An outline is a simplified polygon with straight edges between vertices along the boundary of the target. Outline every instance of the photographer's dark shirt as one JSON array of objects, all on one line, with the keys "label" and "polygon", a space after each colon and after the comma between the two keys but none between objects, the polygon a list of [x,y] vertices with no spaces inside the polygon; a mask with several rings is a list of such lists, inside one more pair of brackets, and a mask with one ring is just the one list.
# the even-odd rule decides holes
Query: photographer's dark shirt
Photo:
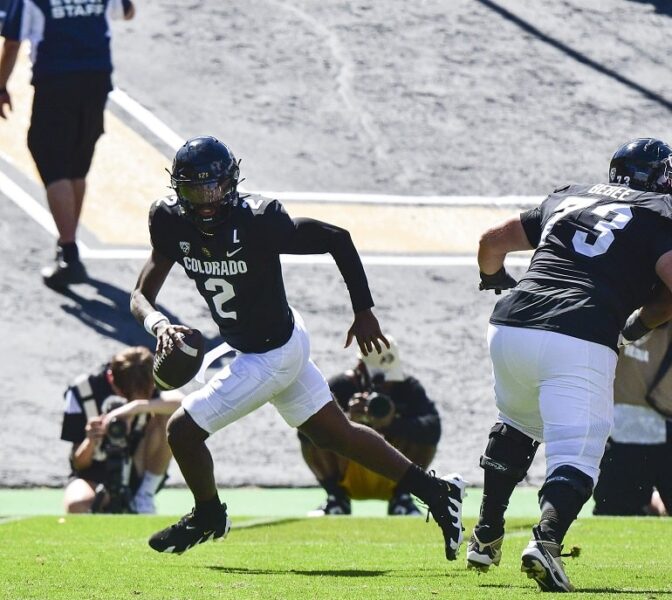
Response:
[{"label": "photographer's dark shirt", "polygon": [[[120,399],[111,388],[106,376],[110,364],[105,364],[94,373],[81,375],[64,392],[65,406],[61,434],[61,439],[70,442],[75,446],[81,444],[86,437],[86,426],[88,419],[109,412],[112,404]],[[105,482],[106,474],[105,462],[107,457],[103,449],[99,447],[95,452],[91,466],[79,471],[73,468],[71,460],[72,474],[80,478],[100,483]],[[144,434],[150,415],[144,414],[136,417],[131,424],[131,434],[129,438],[129,451],[132,456]]]},{"label": "photographer's dark shirt", "polygon": [[[428,397],[424,388],[417,379],[408,376],[402,381],[392,383],[383,393],[391,399],[395,407],[395,417],[391,425],[381,432],[386,437],[401,437],[418,444],[437,445],[441,435],[441,427],[439,415],[435,405]],[[342,409],[347,412],[349,399],[355,394],[371,390],[363,387],[355,378],[344,373],[331,378],[328,383],[331,390]]]}]

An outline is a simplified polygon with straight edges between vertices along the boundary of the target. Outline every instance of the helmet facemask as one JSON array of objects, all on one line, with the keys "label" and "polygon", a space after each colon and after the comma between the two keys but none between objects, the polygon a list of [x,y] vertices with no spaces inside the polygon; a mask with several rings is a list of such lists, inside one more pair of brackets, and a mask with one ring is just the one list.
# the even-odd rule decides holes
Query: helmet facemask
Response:
[{"label": "helmet facemask", "polygon": [[671,194],[672,192],[672,154],[660,162],[659,168],[658,168],[653,171],[651,177],[652,180],[650,186],[650,190],[658,193]]},{"label": "helmet facemask", "polygon": [[229,204],[237,195],[237,176],[236,179],[227,178],[223,180],[200,183],[189,181],[171,181],[185,214],[202,230],[209,233],[226,220],[226,209]]}]

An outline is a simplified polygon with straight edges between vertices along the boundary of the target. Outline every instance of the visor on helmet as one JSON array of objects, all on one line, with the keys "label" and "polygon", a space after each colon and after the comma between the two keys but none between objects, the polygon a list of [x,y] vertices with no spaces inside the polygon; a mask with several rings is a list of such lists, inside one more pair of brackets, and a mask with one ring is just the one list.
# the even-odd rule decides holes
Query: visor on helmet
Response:
[{"label": "visor on helmet", "polygon": [[176,182],[175,187],[177,193],[180,198],[195,207],[222,202],[230,199],[235,190],[235,184],[228,180],[222,182],[209,182],[200,184],[192,182]]}]

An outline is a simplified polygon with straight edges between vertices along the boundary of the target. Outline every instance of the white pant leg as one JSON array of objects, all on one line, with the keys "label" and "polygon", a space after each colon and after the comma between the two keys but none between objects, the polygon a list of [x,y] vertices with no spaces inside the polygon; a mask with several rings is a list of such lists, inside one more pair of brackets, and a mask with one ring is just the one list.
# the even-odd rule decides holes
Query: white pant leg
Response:
[{"label": "white pant leg", "polygon": [[547,471],[547,478],[559,465],[571,465],[591,477],[596,485],[600,470],[600,464],[613,423],[613,383],[618,354],[606,346],[553,333],[553,343],[548,344],[544,358],[545,367],[540,392],[540,410],[544,426],[544,435]]},{"label": "white pant leg", "polygon": [[617,356],[609,347],[549,331],[490,325],[488,337],[495,379],[495,393],[501,420],[525,433],[532,438],[546,443],[547,476],[561,464],[574,466],[596,480],[599,473],[599,466],[613,418],[613,381]]},{"label": "white pant leg", "polygon": [[308,357],[305,353],[303,339],[305,332],[296,327],[287,343],[276,349],[263,353],[241,353],[228,365],[213,376],[204,387],[190,394],[183,400],[182,405],[198,425],[210,434],[236,421],[271,400],[277,394],[293,383],[308,362]]},{"label": "white pant leg", "polygon": [[[298,427],[317,412],[333,398],[326,380],[313,361],[308,358],[304,364],[299,374],[290,385],[276,394],[271,401],[286,422],[292,427]],[[295,312],[296,329],[299,331],[304,357],[310,357],[310,338],[301,317]]]}]

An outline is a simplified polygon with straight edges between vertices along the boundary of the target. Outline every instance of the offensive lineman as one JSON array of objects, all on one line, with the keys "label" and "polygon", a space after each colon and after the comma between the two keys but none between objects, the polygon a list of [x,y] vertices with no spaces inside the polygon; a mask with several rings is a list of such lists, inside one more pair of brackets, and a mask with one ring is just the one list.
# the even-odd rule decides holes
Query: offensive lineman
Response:
[{"label": "offensive lineman", "polygon": [[[568,185],[555,190],[541,205],[484,232],[479,244],[480,289],[514,289],[497,303],[490,319],[488,339],[494,374],[496,403],[500,414],[480,463],[485,472],[480,517],[469,543],[467,565],[482,571],[499,564],[504,533],[504,514],[514,487],[525,477],[540,442],[546,443],[546,479],[539,493],[541,518],[522,557],[522,571],[535,580],[543,591],[573,591],[560,560],[563,538],[585,502],[590,498],[612,423],[613,387],[619,332],[630,342],[671,317],[669,288],[672,288],[672,195],[672,148],[657,139],[639,138],[621,146],[610,161],[609,185]],[[518,283],[504,269],[504,258],[509,252],[536,248],[528,270]]]},{"label": "offensive lineman", "polygon": [[226,536],[230,527],[225,504],[220,502],[214,478],[212,458],[205,444],[207,437],[270,401],[290,426],[295,427],[316,445],[347,457],[394,481],[424,501],[443,532],[447,559],[454,560],[462,540],[461,510],[465,484],[458,474],[439,480],[412,463],[371,428],[351,423],[333,400],[326,381],[310,358],[310,341],[301,316],[287,304],[279,257],[281,253],[302,254],[331,253],[348,287],[355,319],[347,334],[346,348],[355,337],[363,355],[381,350],[381,342],[389,346],[371,309],[373,303],[364,270],[347,230],[311,219],[291,219],[277,200],[238,193],[239,164],[227,146],[212,137],[192,137],[176,153],[170,179],[177,196],[156,201],[150,209],[149,226],[153,250],[141,272],[131,299],[131,312],[157,339],[157,353],[171,348],[189,328],[173,324],[153,306],[172,265],[180,263],[208,305],[224,340],[238,351],[236,358],[199,390],[187,396],[168,424],[169,445],[195,499],[195,508],[176,524],[153,535],[148,544],[159,552],[181,553],[199,543]]}]

